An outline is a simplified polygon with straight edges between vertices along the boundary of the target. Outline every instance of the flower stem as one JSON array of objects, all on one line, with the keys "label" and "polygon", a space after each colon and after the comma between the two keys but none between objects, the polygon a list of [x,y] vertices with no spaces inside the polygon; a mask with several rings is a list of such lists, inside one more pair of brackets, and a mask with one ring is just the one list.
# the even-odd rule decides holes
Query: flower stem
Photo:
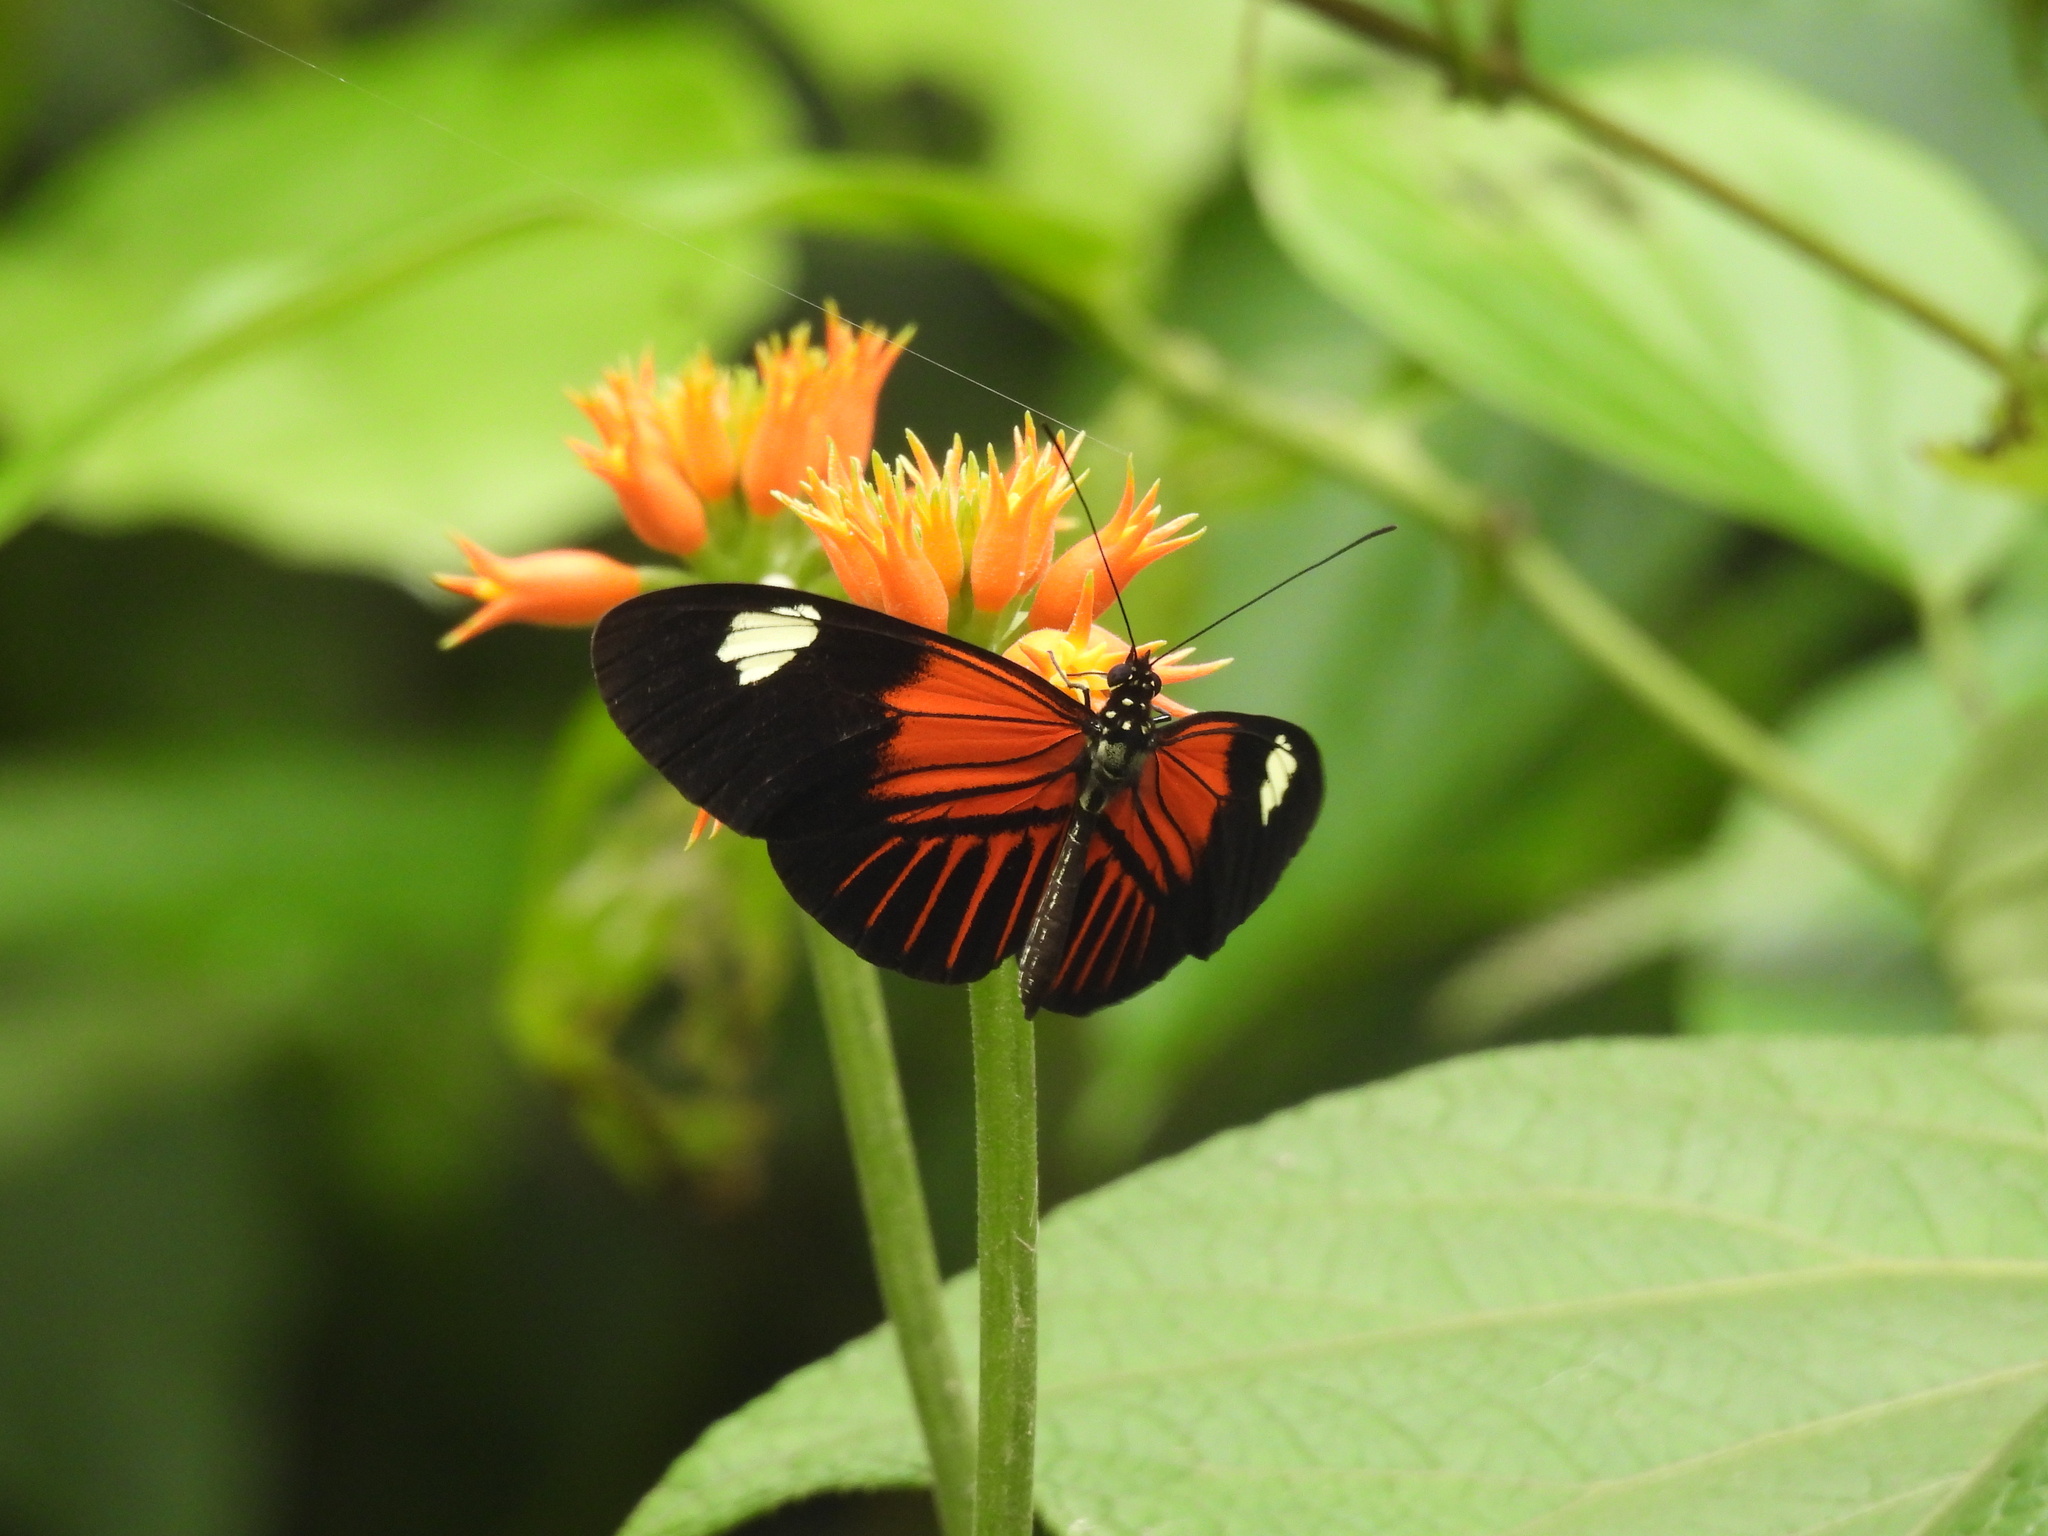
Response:
[{"label": "flower stem", "polygon": [[1453,39],[1358,0],[1294,0],[1298,4],[1391,51],[1436,66],[1453,90],[1471,90],[1491,101],[1525,100],[1569,124],[1588,140],[1690,188],[1908,318],[2015,385],[2026,383],[2025,362],[2014,352],[1933,300],[1677,151],[1634,130],[1533,71],[1517,51],[1495,47],[1473,57]]},{"label": "flower stem", "polygon": [[887,1017],[876,971],[813,923],[806,924],[811,961],[885,1310],[893,1326],[932,1467],[935,1499],[944,1536],[970,1536],[974,1529],[974,1418],[943,1312],[939,1269]]},{"label": "flower stem", "polygon": [[1455,479],[1426,452],[1406,422],[1356,413],[1339,416],[1303,401],[1279,398],[1231,375],[1213,351],[1186,335],[1160,332],[1131,316],[1096,313],[1094,323],[1130,368],[1170,396],[1347,481],[1490,556],[1517,593],[1587,660],[1678,734],[1757,790],[1769,796],[1888,883],[1917,894],[1921,875],[1912,854],[1810,772],[1800,758],[1705,683],[1584,578],[1525,518],[1492,503],[1484,491]]},{"label": "flower stem", "polygon": [[1984,727],[1994,713],[1994,700],[1967,596],[1955,593],[1922,596],[1918,610],[1919,626],[1924,650],[1962,720],[1973,729]]},{"label": "flower stem", "polygon": [[1034,1031],[1022,1010],[1015,962],[1008,962],[970,987],[976,1118],[980,1308],[980,1429],[975,1536],[1032,1536],[1037,1381],[1037,1307],[1038,1151]]}]

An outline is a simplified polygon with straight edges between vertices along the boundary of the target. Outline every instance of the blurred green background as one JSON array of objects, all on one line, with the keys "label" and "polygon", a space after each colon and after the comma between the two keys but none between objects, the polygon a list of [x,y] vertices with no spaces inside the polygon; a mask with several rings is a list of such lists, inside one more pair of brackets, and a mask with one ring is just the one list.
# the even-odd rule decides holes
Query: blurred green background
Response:
[{"label": "blurred green background", "polygon": [[[1267,380],[1314,394],[1437,393],[1432,442],[1465,473],[1524,501],[1601,586],[1743,706],[1821,749],[1859,729],[1919,739],[1906,603],[1873,579],[1664,495],[1454,397],[1307,283],[1263,232],[1234,145],[1244,95],[1245,11],[1226,0],[820,0],[610,5],[544,0],[215,0],[7,0],[0,8],[0,442],[17,458],[180,343],[322,269],[405,249],[457,218],[590,195],[614,212],[410,273],[196,381],[173,380],[67,464],[0,552],[0,1531],[20,1536],[608,1531],[699,1428],[879,1318],[817,1025],[786,927],[749,851],[728,842],[657,881],[640,855],[678,832],[591,735],[581,635],[507,630],[445,656],[432,643],[453,612],[425,587],[453,525],[510,551],[578,538],[624,553],[603,496],[559,444],[579,424],[560,392],[640,346],[739,348],[830,295],[853,317],[920,328],[886,395],[878,441],[1006,438],[1020,401],[1089,426],[1213,531],[1132,595],[1146,633],[1196,623],[1381,517],[1357,494],[1162,408],[1022,291],[938,245],[728,226],[677,238],[607,190],[680,170],[746,169],[807,147],[958,167],[1099,230],[1155,277],[1159,309]],[[1048,1196],[1057,1199],[1274,1107],[1495,1039],[1765,1026],[1820,994],[1882,1000],[1861,1027],[1950,1028],[1920,935],[1817,853],[1731,804],[1724,776],[1623,701],[1491,584],[1417,526],[1236,623],[1218,648],[1241,659],[1187,698],[1298,718],[1323,741],[1333,784],[1323,828],[1272,904],[1213,965],[1192,965],[1118,1016],[1044,1025]],[[2048,161],[1993,0],[1536,0],[1529,17],[1538,57],[1565,67],[1676,47],[1743,56],[1946,155],[2033,239],[2048,238]],[[949,1271],[972,1253],[966,1039],[958,997],[893,983],[911,1100]],[[924,1530],[929,1517],[912,1498],[801,1507],[776,1530]],[[1760,947],[1740,901],[1706,912],[1693,894],[1708,867],[1805,906]],[[646,926],[601,976],[592,910]],[[2027,553],[2007,606],[2033,613]]]}]

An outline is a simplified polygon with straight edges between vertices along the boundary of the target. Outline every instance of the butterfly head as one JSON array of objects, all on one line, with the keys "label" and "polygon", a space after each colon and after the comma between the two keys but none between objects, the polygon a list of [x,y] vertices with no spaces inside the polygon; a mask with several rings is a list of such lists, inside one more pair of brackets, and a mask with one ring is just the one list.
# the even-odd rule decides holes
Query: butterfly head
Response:
[{"label": "butterfly head", "polygon": [[1147,703],[1161,691],[1162,683],[1156,668],[1147,656],[1134,649],[1125,660],[1110,668],[1105,675],[1105,680],[1112,693],[1128,691]]},{"label": "butterfly head", "polygon": [[1095,733],[1099,742],[1117,744],[1125,748],[1149,751],[1154,733],[1154,702],[1163,686],[1157,670],[1149,658],[1134,649],[1125,660],[1109,668],[1105,676],[1109,694],[1094,718]]}]

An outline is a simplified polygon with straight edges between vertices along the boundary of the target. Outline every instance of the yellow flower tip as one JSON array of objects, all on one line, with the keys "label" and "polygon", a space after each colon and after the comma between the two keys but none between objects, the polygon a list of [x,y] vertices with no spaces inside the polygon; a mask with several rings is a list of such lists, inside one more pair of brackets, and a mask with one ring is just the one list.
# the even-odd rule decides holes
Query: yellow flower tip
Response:
[{"label": "yellow flower tip", "polygon": [[[1004,654],[1009,659],[1049,681],[1092,709],[1100,709],[1108,694],[1107,672],[1129,657],[1132,647],[1119,635],[1078,615],[1065,629],[1041,628],[1026,632]],[[1171,686],[1211,674],[1228,664],[1228,658],[1199,664],[1187,661],[1191,648],[1161,656],[1165,642],[1151,641],[1137,646],[1138,653],[1152,660],[1164,685]],[[1195,712],[1161,693],[1155,701],[1165,711],[1178,717]]]},{"label": "yellow flower tip", "polygon": [[1138,648],[1153,664],[1164,685],[1170,686],[1212,675],[1233,662],[1234,658],[1222,658],[1200,663],[1187,662],[1183,659],[1192,654],[1192,647],[1180,649],[1168,655],[1155,657],[1153,653],[1162,648],[1164,642],[1149,642]]},{"label": "yellow flower tip", "polygon": [[[1099,611],[1094,602],[1094,570],[1083,568],[1080,589],[1075,602],[1067,631],[1069,643],[1079,646],[1085,643]],[[1034,620],[1037,613],[1036,603],[1033,610]]]},{"label": "yellow flower tip", "polygon": [[716,366],[708,351],[700,350],[678,378],[677,385],[666,400],[662,416],[671,447],[697,495],[705,502],[719,502],[731,494],[738,477],[737,432],[751,429],[751,414],[741,411],[735,402],[736,385],[735,375]]},{"label": "yellow flower tip", "polygon": [[517,557],[500,556],[457,534],[451,537],[472,567],[473,576],[435,575],[434,582],[445,589],[481,602],[482,606],[440,640],[443,649],[452,648],[491,628],[514,622],[561,626],[579,626],[593,623],[612,607],[638,593],[641,581],[634,568],[591,550],[555,549]]},{"label": "yellow flower tip", "polygon": [[813,531],[848,596],[857,603],[932,629],[945,630],[949,615],[950,593],[944,572],[931,556],[930,545],[943,542],[926,491],[900,468],[892,469],[875,457],[872,481],[864,474],[859,460],[832,452],[823,478],[813,469],[803,482],[804,499],[777,492],[779,500]]},{"label": "yellow flower tip", "polygon": [[686,841],[685,852],[695,846],[701,838],[714,837],[723,829],[723,825],[707,811],[700,808],[696,813],[692,826]]}]

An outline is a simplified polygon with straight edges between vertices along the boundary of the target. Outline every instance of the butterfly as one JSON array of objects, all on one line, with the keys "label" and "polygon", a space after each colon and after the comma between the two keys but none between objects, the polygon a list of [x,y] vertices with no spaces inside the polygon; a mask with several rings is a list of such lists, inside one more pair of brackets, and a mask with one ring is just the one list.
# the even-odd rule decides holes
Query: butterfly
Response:
[{"label": "butterfly", "polygon": [[1155,708],[1159,676],[1138,649],[1106,674],[1107,698],[1098,712],[1019,664],[947,635],[863,607],[779,585],[709,584],[662,589],[627,600],[600,620],[591,642],[598,689],[621,732],[685,797],[736,831],[766,840],[771,861],[796,903],[863,958],[925,981],[969,982],[1017,955],[1024,1010],[1084,1014],[1136,994],[1189,955],[1208,957],[1266,897],[1313,827],[1324,794],[1320,753],[1301,726],[1259,715],[1204,711],[1175,721]]}]

